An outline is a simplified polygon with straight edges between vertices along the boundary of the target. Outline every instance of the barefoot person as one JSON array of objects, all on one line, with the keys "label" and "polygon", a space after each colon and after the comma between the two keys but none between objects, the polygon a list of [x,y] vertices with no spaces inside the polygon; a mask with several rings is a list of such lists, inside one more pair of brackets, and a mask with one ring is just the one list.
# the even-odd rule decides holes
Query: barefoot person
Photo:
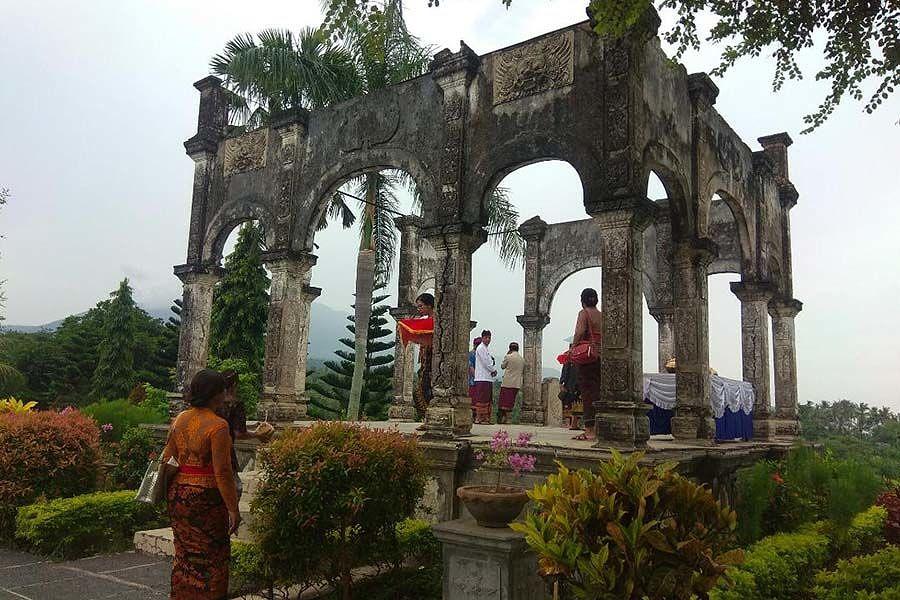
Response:
[{"label": "barefoot person", "polygon": [[494,364],[494,360],[488,349],[491,339],[491,334],[490,330],[483,330],[481,336],[481,343],[476,350],[475,359],[475,367],[473,404],[474,422],[480,424],[490,424],[492,404],[493,381],[497,373]]},{"label": "barefoot person", "polygon": [[[419,354],[418,358],[419,366],[417,387],[414,394],[414,404],[418,419],[424,421],[425,417],[425,412],[432,398],[432,335],[422,335],[417,338],[419,345]],[[430,328],[433,330],[433,323],[435,302],[433,294],[423,293],[416,298],[416,308],[422,320],[430,320],[431,324]]]},{"label": "barefoot person", "polygon": [[508,351],[501,364],[504,372],[499,395],[498,406],[498,423],[507,423],[510,415],[514,408],[518,393],[522,386],[523,382],[525,363],[524,359],[519,352],[519,346],[517,342],[510,342]]},{"label": "barefoot person", "polygon": [[173,531],[175,553],[171,579],[171,600],[226,600],[228,592],[230,550],[230,534],[235,533],[241,521],[231,455],[232,443],[227,422],[216,414],[225,400],[226,380],[220,373],[206,368],[194,375],[185,398],[191,407],[180,413],[171,425],[162,461],[174,456],[180,466],[167,492],[167,505]]},{"label": "barefoot person", "polygon": [[[576,437],[577,440],[595,440],[595,404],[599,401],[600,389],[600,361],[596,360],[585,364],[578,364],[578,385],[580,392],[580,398],[583,404],[583,413],[584,433]],[[597,309],[598,299],[598,293],[592,288],[585,288],[581,294],[582,310],[578,313],[573,341],[573,347],[581,343],[588,343],[599,349],[601,339],[602,323],[602,312]]]}]

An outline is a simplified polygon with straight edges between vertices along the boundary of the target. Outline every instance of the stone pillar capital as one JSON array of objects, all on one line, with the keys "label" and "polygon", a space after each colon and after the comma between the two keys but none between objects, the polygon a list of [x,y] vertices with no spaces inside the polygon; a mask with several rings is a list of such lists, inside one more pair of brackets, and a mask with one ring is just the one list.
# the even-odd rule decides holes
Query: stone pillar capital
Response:
[{"label": "stone pillar capital", "polygon": [[216,283],[223,277],[225,272],[223,268],[216,265],[201,265],[187,263],[189,264],[176,265],[173,269],[174,274],[185,284],[203,282]]},{"label": "stone pillar capital", "polygon": [[409,228],[419,229],[423,229],[425,225],[423,218],[417,215],[405,215],[394,218],[395,227],[401,230]]},{"label": "stone pillar capital", "polygon": [[436,252],[455,250],[467,251],[471,254],[487,241],[487,232],[479,226],[466,223],[454,223],[446,225],[429,227],[424,230],[424,236]]},{"label": "stone pillar capital", "polygon": [[309,116],[309,110],[299,107],[283,110],[276,113],[272,116],[271,123],[272,128],[276,129],[280,129],[294,125],[298,125],[302,127],[304,132],[308,128]]},{"label": "stone pillar capital", "polygon": [[707,107],[714,105],[720,90],[711,79],[707,73],[703,72],[693,73],[688,75],[688,89],[691,100],[696,104],[701,103]]},{"label": "stone pillar capital", "polygon": [[669,306],[667,307],[657,307],[649,308],[649,312],[654,319],[660,324],[666,322],[670,322],[675,318],[676,310],[674,306]]},{"label": "stone pillar capital", "polygon": [[639,231],[643,231],[655,219],[658,208],[656,204],[645,197],[633,196],[622,198],[602,199],[598,201],[589,200],[586,204],[586,209],[602,229],[621,227],[632,227]]},{"label": "stone pillar capital", "polygon": [[290,250],[263,251],[261,258],[262,260],[270,270],[283,269],[295,269],[308,270],[317,263],[317,256],[310,253],[302,252],[298,252]]},{"label": "stone pillar capital", "polygon": [[790,298],[776,298],[769,302],[768,307],[769,313],[772,318],[794,318],[802,309],[802,302],[796,299]]},{"label": "stone pillar capital", "polygon": [[742,303],[747,302],[768,302],[775,296],[776,289],[773,283],[762,281],[742,281],[740,282],[732,282],[730,285],[731,290],[738,298]]},{"label": "stone pillar capital", "polygon": [[519,226],[518,231],[523,238],[528,242],[538,241],[542,240],[549,225],[538,216],[535,216],[525,221]]},{"label": "stone pillar capital", "polygon": [[466,87],[476,75],[480,66],[480,58],[464,41],[460,41],[460,49],[457,53],[446,48],[437,53],[433,58],[430,69],[435,79],[443,89],[458,87]]},{"label": "stone pillar capital", "polygon": [[676,242],[673,254],[673,264],[676,268],[694,266],[706,268],[718,257],[718,246],[711,239],[705,238],[698,238]]},{"label": "stone pillar capital", "polygon": [[539,314],[530,314],[526,315],[518,315],[516,318],[517,322],[523,327],[523,329],[535,331],[536,330],[543,330],[550,321],[549,315]]},{"label": "stone pillar capital", "polygon": [[322,288],[308,285],[304,285],[303,291],[306,296],[307,301],[311,302],[320,296],[322,292]]}]

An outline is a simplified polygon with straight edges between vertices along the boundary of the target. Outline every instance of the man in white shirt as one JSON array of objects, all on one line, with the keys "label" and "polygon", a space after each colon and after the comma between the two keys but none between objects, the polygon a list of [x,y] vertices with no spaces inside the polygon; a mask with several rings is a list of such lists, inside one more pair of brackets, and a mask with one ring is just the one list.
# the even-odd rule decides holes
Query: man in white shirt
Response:
[{"label": "man in white shirt", "polygon": [[475,351],[474,393],[472,395],[473,419],[475,423],[490,424],[492,404],[493,380],[497,373],[494,361],[488,349],[491,339],[491,334],[490,330],[483,330],[481,336],[481,343]]}]

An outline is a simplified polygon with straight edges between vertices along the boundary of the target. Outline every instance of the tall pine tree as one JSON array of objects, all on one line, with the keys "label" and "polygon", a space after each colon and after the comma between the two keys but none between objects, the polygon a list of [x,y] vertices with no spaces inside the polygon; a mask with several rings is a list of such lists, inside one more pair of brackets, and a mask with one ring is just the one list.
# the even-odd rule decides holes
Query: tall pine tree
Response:
[{"label": "tall pine tree", "polygon": [[264,355],[264,342],[268,313],[270,280],[263,266],[261,257],[264,238],[261,227],[254,223],[247,223],[241,227],[234,250],[225,260],[225,275],[215,290],[211,321],[210,352],[216,359],[245,359],[252,370],[261,371]]},{"label": "tall pine tree", "polygon": [[[395,347],[397,342],[384,340],[394,332],[384,326],[388,323],[386,315],[390,307],[381,304],[389,296],[375,296],[372,301],[372,309],[369,321],[367,350],[361,397],[361,414],[371,420],[383,420],[387,418],[387,411],[391,401],[392,392],[393,356],[389,351]],[[355,339],[343,338],[339,342],[349,350],[340,349],[334,352],[342,360],[325,362],[326,373],[308,380],[307,388],[312,392],[309,399],[311,415],[328,419],[340,419],[345,416],[349,402],[355,359]],[[355,337],[354,317],[349,315],[347,329]]]},{"label": "tall pine tree", "polygon": [[136,328],[135,323],[135,307],[133,292],[126,277],[120,284],[118,290],[112,293],[103,324],[104,339],[101,343],[98,361],[93,376],[92,392],[95,397],[112,399],[127,397],[136,380],[134,368],[134,356]]}]

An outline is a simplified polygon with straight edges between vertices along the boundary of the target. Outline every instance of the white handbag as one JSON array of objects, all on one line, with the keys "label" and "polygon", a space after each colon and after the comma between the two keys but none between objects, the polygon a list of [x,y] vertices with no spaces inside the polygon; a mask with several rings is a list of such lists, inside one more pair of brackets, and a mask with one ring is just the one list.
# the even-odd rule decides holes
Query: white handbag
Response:
[{"label": "white handbag", "polygon": [[160,458],[153,459],[148,466],[136,495],[135,500],[141,502],[152,504],[157,504],[163,502],[166,498],[168,487],[172,479],[177,472],[179,466],[178,462],[173,456],[167,462],[162,463]]}]

